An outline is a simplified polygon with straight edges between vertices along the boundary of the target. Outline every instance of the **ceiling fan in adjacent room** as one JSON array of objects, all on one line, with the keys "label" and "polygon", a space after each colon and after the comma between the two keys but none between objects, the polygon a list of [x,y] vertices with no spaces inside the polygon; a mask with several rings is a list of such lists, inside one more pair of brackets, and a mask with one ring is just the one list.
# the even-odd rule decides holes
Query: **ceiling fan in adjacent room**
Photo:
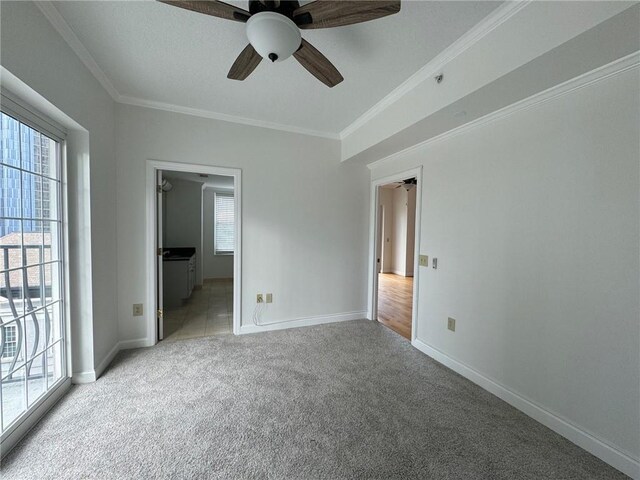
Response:
[{"label": "ceiling fan in adjacent room", "polygon": [[301,6],[297,0],[249,0],[249,11],[218,1],[185,1],[159,0],[160,2],[208,15],[239,22],[246,23],[246,33],[249,43],[236,59],[227,76],[235,80],[245,80],[265,57],[274,62],[280,62],[292,55],[308,71],[327,86],[332,87],[340,83],[343,79],[342,75],[328,59],[308,42],[301,37],[300,29],[314,29],[344,26],[373,20],[397,13],[401,7],[401,0],[373,0],[369,1],[357,0],[316,0]]},{"label": "ceiling fan in adjacent room", "polygon": [[414,176],[413,178],[406,179],[401,182],[396,182],[396,184],[395,188],[398,188],[403,187],[408,191],[415,187],[417,184],[417,180]]}]

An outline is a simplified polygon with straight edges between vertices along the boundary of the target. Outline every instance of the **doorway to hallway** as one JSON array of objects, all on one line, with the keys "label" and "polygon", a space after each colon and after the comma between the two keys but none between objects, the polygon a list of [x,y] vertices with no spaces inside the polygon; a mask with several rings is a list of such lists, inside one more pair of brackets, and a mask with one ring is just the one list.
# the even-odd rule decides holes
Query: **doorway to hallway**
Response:
[{"label": "doorway to hallway", "polygon": [[377,237],[376,241],[377,299],[377,320],[408,340],[412,340],[413,287],[413,283],[416,237],[415,221],[416,217],[416,207],[417,177],[412,177],[378,186]]}]

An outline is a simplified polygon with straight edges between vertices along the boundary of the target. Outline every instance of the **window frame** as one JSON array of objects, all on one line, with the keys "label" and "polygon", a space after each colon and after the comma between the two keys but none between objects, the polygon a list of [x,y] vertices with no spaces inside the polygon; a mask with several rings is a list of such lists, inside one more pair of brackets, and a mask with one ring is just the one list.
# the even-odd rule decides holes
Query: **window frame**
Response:
[{"label": "window frame", "polygon": [[[232,192],[215,191],[214,194],[213,219],[213,252],[214,256],[233,256],[235,252],[235,224],[236,220],[235,215],[235,192],[231,191]],[[234,214],[233,229],[234,238],[233,241],[234,247],[230,250],[217,249],[217,226],[218,204],[217,200],[218,196],[223,197],[231,198],[233,202],[232,209],[232,213]]]},{"label": "window frame", "polygon": [[[25,409],[4,428],[0,424],[0,443],[9,442],[10,448],[14,433],[20,437],[24,428],[28,428],[34,417],[38,417],[45,412],[41,409],[53,398],[59,398],[64,385],[69,385],[72,373],[71,364],[71,350],[69,330],[69,317],[70,319],[68,281],[69,277],[68,250],[67,196],[66,164],[67,134],[65,129],[49,117],[42,114],[5,89],[0,87],[0,111],[23,125],[37,131],[55,142],[56,170],[53,176],[24,169],[22,165],[12,168],[20,171],[21,177],[25,173],[54,181],[57,189],[56,200],[57,218],[37,219],[25,217],[21,212],[20,221],[40,221],[44,223],[57,224],[56,240],[58,248],[56,260],[34,264],[21,263],[20,269],[57,264],[56,273],[58,281],[59,298],[37,307],[29,313],[25,312],[18,318],[4,324],[9,327],[29,314],[51,308],[58,308],[59,338],[52,340],[32,355],[25,349],[25,354],[32,358],[23,363],[31,362],[42,355],[47,356],[49,351],[59,353],[58,365],[61,370],[58,378],[54,378],[51,383],[45,380],[46,388],[32,399],[26,391],[25,396]],[[3,421],[2,414],[0,407],[0,421]],[[27,342],[24,333],[22,341]],[[24,194],[20,186],[20,195]],[[38,415],[31,415],[38,411]]]}]

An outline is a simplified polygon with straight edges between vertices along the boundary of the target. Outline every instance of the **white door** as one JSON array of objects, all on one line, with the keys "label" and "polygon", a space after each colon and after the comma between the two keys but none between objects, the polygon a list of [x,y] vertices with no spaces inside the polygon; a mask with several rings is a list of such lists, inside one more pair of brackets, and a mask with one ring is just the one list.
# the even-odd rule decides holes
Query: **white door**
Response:
[{"label": "white door", "polygon": [[156,233],[156,254],[157,264],[156,268],[157,272],[157,313],[156,311],[157,323],[158,341],[163,340],[163,257],[162,253],[163,249],[163,195],[162,184],[163,178],[161,170],[157,170],[156,179],[156,222],[157,226]]}]

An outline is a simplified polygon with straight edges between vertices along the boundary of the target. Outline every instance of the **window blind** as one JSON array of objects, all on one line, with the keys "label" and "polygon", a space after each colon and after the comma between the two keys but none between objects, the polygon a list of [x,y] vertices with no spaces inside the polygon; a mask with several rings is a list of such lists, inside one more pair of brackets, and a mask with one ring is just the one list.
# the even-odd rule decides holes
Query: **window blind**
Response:
[{"label": "window blind", "polygon": [[214,218],[214,250],[215,254],[231,254],[234,250],[234,233],[235,229],[234,206],[234,199],[233,194],[215,193]]}]

